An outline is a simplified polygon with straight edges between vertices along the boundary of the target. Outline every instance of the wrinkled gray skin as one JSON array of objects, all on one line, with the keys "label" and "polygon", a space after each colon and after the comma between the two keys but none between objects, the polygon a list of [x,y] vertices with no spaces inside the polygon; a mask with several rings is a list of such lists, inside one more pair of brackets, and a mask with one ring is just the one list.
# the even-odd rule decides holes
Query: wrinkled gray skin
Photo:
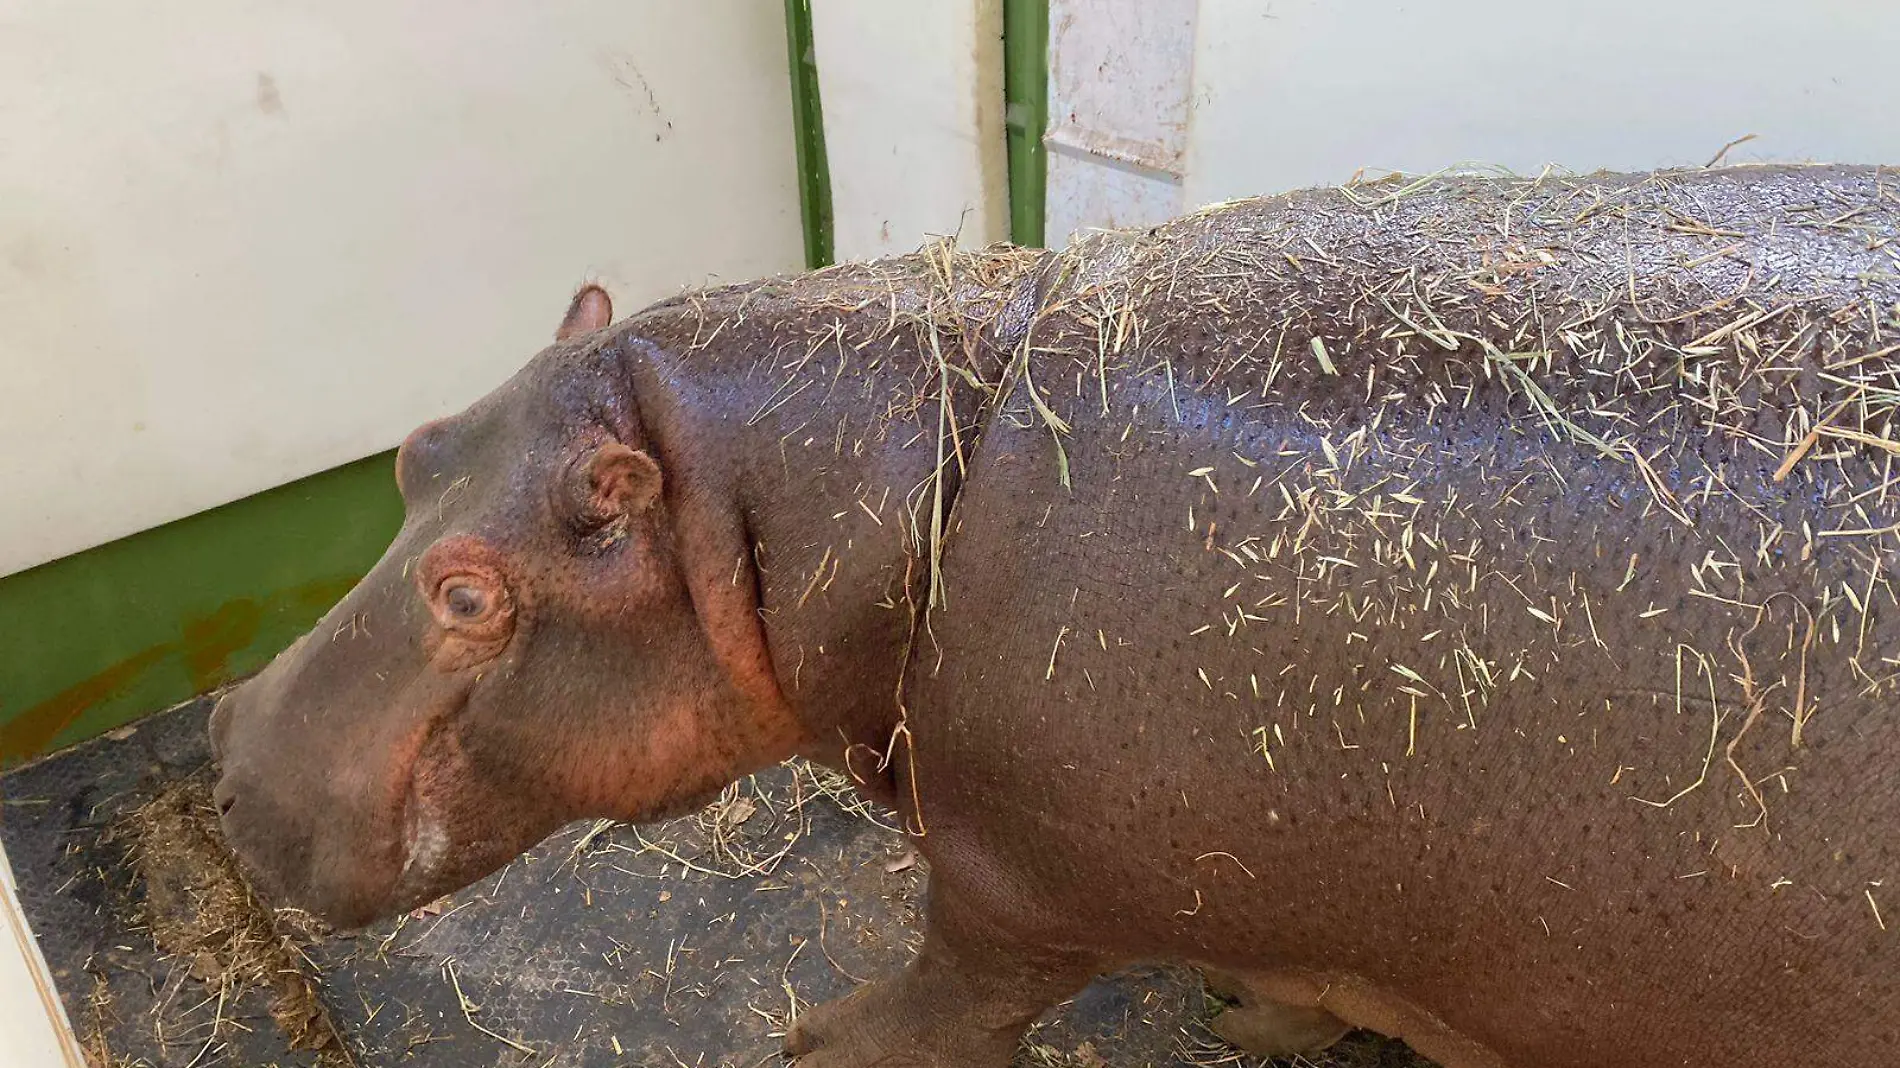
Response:
[{"label": "wrinkled gray skin", "polygon": [[1003,1065],[1025,1023],[1098,973],[1138,960],[1208,966],[1239,1001],[1216,1029],[1261,1053],[1323,1046],[1350,1023],[1397,1035],[1451,1067],[1885,1066],[1900,1038],[1900,751],[1893,406],[1900,400],[1900,185],[1874,168],[1767,168],[1321,191],[1223,206],[1152,231],[1091,237],[1065,253],[926,254],[682,298],[608,328],[604,298],[583,290],[557,343],[503,390],[404,447],[409,519],[389,557],[316,631],[218,710],[227,831],[268,886],[350,923],[469,881],[572,817],[647,818],[792,752],[837,765],[903,812],[933,868],[926,946],[909,970],[804,1016],[787,1042],[808,1066]]}]

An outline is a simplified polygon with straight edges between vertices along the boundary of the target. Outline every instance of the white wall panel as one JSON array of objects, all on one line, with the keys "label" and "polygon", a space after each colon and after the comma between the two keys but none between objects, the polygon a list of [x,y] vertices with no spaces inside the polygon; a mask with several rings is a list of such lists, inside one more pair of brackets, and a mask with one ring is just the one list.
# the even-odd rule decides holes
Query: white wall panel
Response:
[{"label": "white wall panel", "polygon": [[390,447],[422,420],[454,410],[493,387],[546,341],[573,286],[588,275],[605,281],[625,306],[636,306],[688,284],[796,269],[802,262],[782,6],[745,0],[571,0],[559,4],[371,2],[253,4],[222,0],[153,5],[113,0],[0,0],[0,575]]},{"label": "white wall panel", "polygon": [[1195,109],[1184,196],[1190,207],[1215,200],[1348,180],[1362,167],[1428,172],[1464,161],[1500,164],[1532,175],[1548,163],[1579,171],[1704,164],[1729,140],[1754,132],[1761,137],[1730,152],[1728,161],[1769,160],[1900,161],[1900,4],[1847,0],[1455,0],[1431,4],[1393,0],[1201,0]]},{"label": "white wall panel", "polygon": [[978,246],[1008,238],[1007,159],[1004,122],[1001,0],[932,0],[928,3],[894,3],[889,0],[813,0],[813,30],[832,189],[836,259],[852,260],[913,251],[930,235],[958,234],[965,246]]},{"label": "white wall panel", "polygon": [[1533,174],[1548,164],[1581,172],[1703,164],[1731,140],[1753,132],[1758,138],[1731,150],[1726,159],[1900,162],[1900,4],[1844,0],[1442,0],[1052,0],[1049,237],[1060,244],[1075,227],[1142,225],[1213,201],[1349,180],[1363,170],[1429,172],[1464,163],[1494,164]]},{"label": "white wall panel", "polygon": [[1045,140],[1048,151],[1047,241],[1060,247],[1079,229],[1124,227],[1157,223],[1182,213],[1186,154],[1190,144],[1197,13],[1197,0],[1052,0],[1050,7],[1050,118]]}]

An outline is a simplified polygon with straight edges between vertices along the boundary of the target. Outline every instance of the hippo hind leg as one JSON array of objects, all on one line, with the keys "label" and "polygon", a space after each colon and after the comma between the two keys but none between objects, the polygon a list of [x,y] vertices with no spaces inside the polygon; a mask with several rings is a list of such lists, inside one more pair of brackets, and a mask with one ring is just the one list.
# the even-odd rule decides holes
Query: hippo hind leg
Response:
[{"label": "hippo hind leg", "polygon": [[1211,970],[1204,972],[1208,987],[1216,993],[1235,1002],[1209,1022],[1210,1031],[1229,1044],[1256,1056],[1281,1057],[1316,1052],[1334,1044],[1350,1030],[1350,1026],[1323,1008],[1294,1004],[1268,997],[1257,985],[1231,975]]}]

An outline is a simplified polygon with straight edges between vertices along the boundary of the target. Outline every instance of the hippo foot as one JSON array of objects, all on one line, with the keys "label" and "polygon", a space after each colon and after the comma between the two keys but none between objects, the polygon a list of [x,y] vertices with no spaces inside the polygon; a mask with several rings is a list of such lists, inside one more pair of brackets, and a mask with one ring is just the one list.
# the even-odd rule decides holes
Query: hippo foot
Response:
[{"label": "hippo foot", "polygon": [[1318,1007],[1293,1005],[1263,996],[1243,981],[1208,972],[1208,985],[1217,992],[1239,1002],[1219,1013],[1207,1026],[1215,1035],[1230,1045],[1257,1056],[1268,1057],[1285,1057],[1316,1052],[1334,1044],[1350,1030],[1350,1026],[1333,1014]]},{"label": "hippo foot", "polygon": [[1009,1063],[1024,1025],[1013,1020],[999,1028],[978,1025],[950,1004],[934,1004],[920,992],[915,971],[866,986],[843,998],[820,1005],[801,1015],[786,1037],[785,1052],[796,1059],[797,1068],[950,1068],[955,1065],[976,1068],[1003,1068]]},{"label": "hippo foot", "polygon": [[1209,1023],[1210,1030],[1223,1041],[1256,1056],[1283,1057],[1316,1052],[1330,1046],[1344,1036],[1350,1028],[1332,1014],[1321,1009],[1269,1003],[1228,1008]]},{"label": "hippo foot", "polygon": [[944,865],[933,875],[924,944],[917,958],[900,975],[862,988],[847,997],[820,1006],[801,1016],[787,1034],[785,1049],[804,1068],[1007,1068],[1023,1032],[1046,1008],[1084,986],[1103,962],[1086,952],[1053,947],[996,925],[990,918],[998,912],[944,884]]}]

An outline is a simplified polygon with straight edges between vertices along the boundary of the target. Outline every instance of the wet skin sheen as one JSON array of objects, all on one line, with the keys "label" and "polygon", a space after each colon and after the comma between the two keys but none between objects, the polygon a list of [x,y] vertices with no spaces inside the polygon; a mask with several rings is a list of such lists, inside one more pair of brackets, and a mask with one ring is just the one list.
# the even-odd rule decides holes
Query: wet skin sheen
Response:
[{"label": "wet skin sheen", "polygon": [[1396,1034],[1452,1068],[1877,1067],[1900,1043],[1900,728],[1896,727],[1900,430],[1900,182],[1873,168],[1741,168],[1651,175],[1374,185],[1223,205],[1153,230],[1090,236],[1063,252],[949,250],[679,297],[614,324],[605,294],[583,289],[552,348],[471,410],[416,431],[398,459],[409,518],[385,559],[303,642],[225,700],[214,719],[227,833],[267,888],[341,923],[360,923],[471,882],[576,817],[652,818],[690,806],[735,777],[794,754],[839,767],[902,813],[932,868],[926,947],[908,971],[803,1016],[787,1043],[806,1065],[1005,1065],[1025,1024],[1098,973],[1141,960],[1201,964],[1238,1003],[1214,1027],[1259,1053],[1312,1049],[1353,1024]]}]

